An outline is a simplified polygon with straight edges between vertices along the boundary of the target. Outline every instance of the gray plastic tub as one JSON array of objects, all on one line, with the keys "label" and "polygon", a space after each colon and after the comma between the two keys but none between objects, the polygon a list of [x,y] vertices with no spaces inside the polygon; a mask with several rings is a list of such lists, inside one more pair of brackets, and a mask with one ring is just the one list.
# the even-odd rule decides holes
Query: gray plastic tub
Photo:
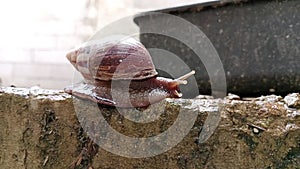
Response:
[{"label": "gray plastic tub", "polygon": [[[300,91],[300,0],[281,1],[277,0],[261,0],[257,1],[221,2],[219,1],[160,10],[155,12],[168,13],[185,19],[200,28],[210,40],[216,49],[219,55],[225,70],[227,85],[227,91],[244,96],[250,96],[270,94],[274,93],[279,94],[284,94]],[[210,94],[211,90],[208,74],[200,59],[184,44],[172,38],[155,34],[141,34],[140,37],[142,43],[148,48],[160,48],[172,52],[181,58],[188,64],[190,68],[196,70],[196,77],[199,88],[199,92],[203,94]],[[146,12],[136,16],[134,20],[136,24],[140,27],[141,32],[147,32],[147,30],[160,29],[155,27],[149,23],[154,21],[168,23],[168,20],[158,20],[158,16],[150,12]],[[195,37],[191,35],[191,40]]]}]

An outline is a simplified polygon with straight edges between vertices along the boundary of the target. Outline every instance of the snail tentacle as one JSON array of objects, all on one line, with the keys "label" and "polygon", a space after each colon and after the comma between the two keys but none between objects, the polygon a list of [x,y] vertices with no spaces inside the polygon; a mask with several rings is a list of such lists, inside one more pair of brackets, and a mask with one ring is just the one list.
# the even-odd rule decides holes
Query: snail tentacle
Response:
[{"label": "snail tentacle", "polygon": [[192,71],[174,80],[185,80],[196,73],[195,72],[193,69]]},{"label": "snail tentacle", "polygon": [[186,79],[195,74],[195,72],[193,69],[192,71],[180,77],[169,82],[170,86],[174,86],[174,87],[182,84],[185,85],[187,84],[187,80]]}]

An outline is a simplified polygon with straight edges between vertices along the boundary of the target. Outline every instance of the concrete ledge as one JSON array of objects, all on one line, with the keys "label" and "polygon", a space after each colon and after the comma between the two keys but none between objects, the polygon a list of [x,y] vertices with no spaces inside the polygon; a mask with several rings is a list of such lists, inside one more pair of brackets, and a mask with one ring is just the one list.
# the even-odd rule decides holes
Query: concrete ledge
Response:
[{"label": "concrete ledge", "polygon": [[[116,155],[99,148],[96,155],[81,159],[76,168],[86,168],[91,165],[95,168],[299,168],[300,162],[300,95],[296,93],[283,97],[272,95],[246,100],[233,100],[239,98],[230,96],[222,100],[213,99],[208,97],[200,97],[196,99],[167,99],[143,111],[147,113],[153,111],[162,112],[158,121],[142,124],[134,123],[124,117],[114,108],[97,106],[88,101],[84,101],[73,98],[62,91],[46,90],[35,88],[28,89],[14,88],[0,88],[0,146],[0,168],[7,169],[14,168],[18,169],[59,168],[70,168],[71,164],[86,147],[87,137],[81,127],[89,123],[82,115],[82,111],[87,113],[100,110],[108,123],[116,130],[125,135],[132,137],[145,137],[154,136],[168,129],[174,122],[178,116],[178,110],[182,110],[187,113],[196,113],[198,118],[186,137],[178,144],[167,152],[153,157],[143,158],[128,158]],[[199,144],[196,139],[202,131],[211,129],[203,127],[204,124],[211,124],[213,129],[214,124],[207,122],[208,117],[215,111],[215,107],[221,102],[223,107],[220,121],[212,136],[206,141]],[[81,104],[80,108],[75,111],[74,104]],[[106,143],[113,147],[114,143]]]}]

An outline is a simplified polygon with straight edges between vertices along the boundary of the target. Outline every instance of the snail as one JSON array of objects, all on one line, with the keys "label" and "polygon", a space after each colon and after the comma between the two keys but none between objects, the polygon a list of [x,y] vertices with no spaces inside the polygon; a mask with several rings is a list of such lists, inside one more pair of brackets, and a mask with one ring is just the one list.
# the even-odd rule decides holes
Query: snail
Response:
[{"label": "snail", "polygon": [[80,98],[91,100],[98,103],[110,106],[129,108],[132,107],[146,107],[152,104],[160,101],[166,98],[180,98],[181,96],[179,85],[182,84],[187,84],[186,79],[196,72],[192,71],[176,79],[171,79],[162,77],[158,77],[158,74],[155,68],[149,53],[143,44],[133,38],[127,38],[117,42],[114,41],[98,44],[97,43],[84,46],[70,52],[65,55],[78,72],[80,72],[84,79],[84,81],[65,88],[66,92]]}]

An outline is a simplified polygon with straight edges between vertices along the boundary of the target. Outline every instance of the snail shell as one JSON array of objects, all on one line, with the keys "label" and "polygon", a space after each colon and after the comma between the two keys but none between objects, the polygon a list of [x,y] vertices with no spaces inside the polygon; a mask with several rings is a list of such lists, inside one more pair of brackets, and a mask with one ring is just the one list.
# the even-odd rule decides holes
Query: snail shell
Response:
[{"label": "snail shell", "polygon": [[132,38],[127,38],[127,39],[117,42],[114,41],[105,43],[100,45],[98,44],[88,46],[80,48],[67,54],[68,59],[79,72],[83,75],[85,79],[92,80],[102,80],[106,81],[115,80],[140,80],[145,79],[156,76],[158,74],[156,71],[150,55],[146,48],[139,42]]},{"label": "snail shell", "polygon": [[66,92],[80,98],[91,100],[98,103],[111,106],[122,107],[144,107],[157,102],[165,98],[178,98],[182,96],[179,88],[179,84],[185,84],[188,82],[185,80],[196,72],[193,71],[177,79],[170,79],[161,77],[157,77],[157,73],[150,55],[146,48],[139,42],[132,38],[128,38],[118,42],[108,42],[100,44],[94,44],[82,47],[67,54],[67,58],[71,63],[81,74],[85,80],[71,87],[64,88]]}]

